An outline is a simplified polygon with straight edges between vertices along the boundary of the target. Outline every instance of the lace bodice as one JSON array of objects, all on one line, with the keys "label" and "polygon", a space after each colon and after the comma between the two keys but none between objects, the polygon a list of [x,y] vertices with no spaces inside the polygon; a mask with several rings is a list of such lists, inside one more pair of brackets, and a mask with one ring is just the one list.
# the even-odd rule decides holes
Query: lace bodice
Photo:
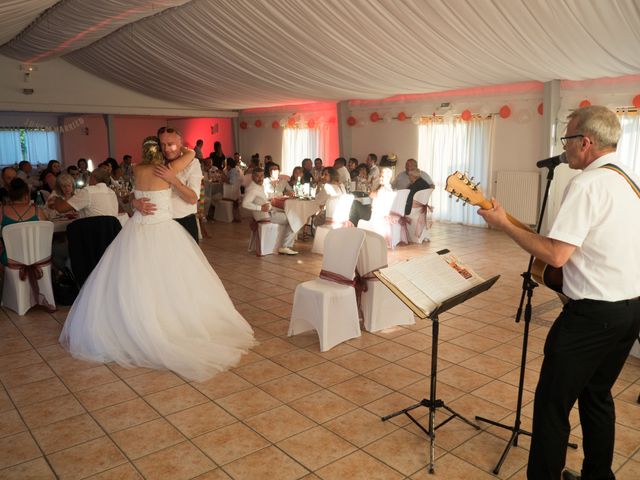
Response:
[{"label": "lace bodice", "polygon": [[151,203],[155,204],[156,210],[153,215],[143,215],[136,211],[131,219],[136,222],[145,224],[156,223],[172,219],[173,217],[171,206],[171,188],[167,189],[155,191],[143,191],[135,190],[134,193],[136,199],[143,198],[143,197],[148,198]]}]

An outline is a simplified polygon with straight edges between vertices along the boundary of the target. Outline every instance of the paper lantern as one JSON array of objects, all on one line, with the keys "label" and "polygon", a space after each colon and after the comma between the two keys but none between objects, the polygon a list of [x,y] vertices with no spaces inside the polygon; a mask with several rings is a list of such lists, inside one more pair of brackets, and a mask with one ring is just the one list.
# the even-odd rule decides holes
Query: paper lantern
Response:
[{"label": "paper lantern", "polygon": [[296,125],[296,121],[295,117],[290,117],[287,121],[288,128],[289,127],[295,127]]},{"label": "paper lantern", "polygon": [[357,123],[357,119],[353,116],[349,116],[347,119],[347,124],[350,126],[355,126]]},{"label": "paper lantern", "polygon": [[417,114],[414,114],[411,119],[413,124],[415,125],[419,125],[421,121],[421,115]]},{"label": "paper lantern", "polygon": [[581,108],[587,107],[591,105],[591,102],[589,100],[585,99],[586,100],[581,101],[579,105],[580,109]]},{"label": "paper lantern", "polygon": [[258,120],[255,120],[254,124],[256,128],[261,128],[262,126],[263,125],[261,120],[260,119],[256,119]]},{"label": "paper lantern", "polygon": [[509,118],[511,115],[511,110],[509,106],[508,105],[504,105],[500,108],[499,113],[500,117],[504,119]]},{"label": "paper lantern", "polygon": [[637,95],[633,98],[632,103],[636,108],[640,108],[640,94],[638,95]]},{"label": "paper lantern", "polygon": [[461,114],[461,116],[462,120],[467,121],[468,121],[472,118],[472,114],[470,110],[469,109],[465,109]]},{"label": "paper lantern", "polygon": [[371,112],[370,118],[371,122],[375,123],[376,122],[380,120],[380,116],[379,116],[378,112],[373,112],[372,114]]},{"label": "paper lantern", "polygon": [[315,127],[315,120],[313,119],[309,119],[307,122],[307,127],[311,129]]},{"label": "paper lantern", "polygon": [[543,104],[542,102],[538,105],[537,110],[537,112],[541,115],[543,115],[544,110],[543,108]]},{"label": "paper lantern", "polygon": [[280,122],[274,120],[271,125],[273,129],[276,129],[280,127]]},{"label": "paper lantern", "polygon": [[247,129],[248,125],[246,121],[241,121],[239,125],[241,129]]},{"label": "paper lantern", "polygon": [[383,115],[382,119],[385,124],[390,124],[392,120],[392,115],[389,113],[387,113]]},{"label": "paper lantern", "polygon": [[397,119],[400,121],[405,121],[407,118],[407,114],[406,116],[405,112],[399,112],[397,116]]}]

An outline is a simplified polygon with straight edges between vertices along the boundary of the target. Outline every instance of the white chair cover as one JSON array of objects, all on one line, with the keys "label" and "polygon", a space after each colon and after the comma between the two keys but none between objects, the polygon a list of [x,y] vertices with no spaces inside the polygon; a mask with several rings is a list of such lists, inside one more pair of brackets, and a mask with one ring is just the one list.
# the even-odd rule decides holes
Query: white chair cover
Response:
[{"label": "white chair cover", "polygon": [[[26,222],[9,225],[3,228],[2,235],[9,260],[26,265],[32,265],[46,259],[51,256],[52,240],[54,225],[49,221],[37,221],[35,222]],[[20,270],[5,267],[2,304],[21,315],[25,314],[29,309],[44,299],[50,308],[55,309],[55,302],[53,292],[51,276],[51,263],[41,266],[42,276],[37,282],[41,298],[35,298],[28,279],[20,280]]]},{"label": "white chair cover", "polygon": [[[360,336],[360,327],[354,286],[339,283],[321,278],[299,284],[296,288],[288,335],[290,336],[314,329],[318,332],[320,347],[323,352],[346,340]],[[323,258],[322,269],[350,280],[354,278],[355,265],[365,236],[364,231],[353,228],[344,228],[330,231],[325,238],[326,253]]]},{"label": "white chair cover", "polygon": [[249,252],[256,252],[256,256],[265,256],[277,253],[282,243],[287,230],[286,225],[273,223],[269,220],[258,220],[257,222],[252,217],[250,225],[252,230],[248,247]]},{"label": "white chair cover", "polygon": [[312,249],[312,253],[324,254],[324,245],[326,236],[329,231],[347,226],[352,226],[348,221],[352,204],[354,200],[354,196],[350,194],[344,194],[328,198],[325,205],[325,224],[321,225],[316,228]]},{"label": "white chair cover", "polygon": [[389,247],[393,248],[400,242],[405,243],[409,243],[408,232],[408,219],[404,213],[408,196],[410,192],[409,189],[403,189],[397,191],[388,216],[387,218],[388,226],[388,230],[387,243]]},{"label": "white chair cover", "polygon": [[428,228],[427,223],[428,203],[432,194],[434,189],[430,188],[416,192],[413,198],[413,206],[409,216],[411,222],[408,227],[409,242],[420,244],[427,240],[428,242]]},{"label": "white chair cover", "polygon": [[375,232],[365,231],[366,236],[357,261],[357,271],[366,283],[367,290],[361,292],[361,307],[366,331],[376,331],[398,325],[409,325],[415,323],[413,312],[403,303],[382,283],[370,273],[387,265],[387,244],[385,238]]},{"label": "white chair cover", "polygon": [[380,191],[371,204],[371,215],[370,220],[359,220],[356,227],[377,233],[387,238],[389,233],[387,217],[388,217],[397,193],[396,191]]},{"label": "white chair cover", "polygon": [[234,219],[233,212],[234,202],[238,201],[240,197],[240,185],[235,185],[224,183],[222,187],[223,191],[222,198],[216,198],[212,200],[214,207],[214,220],[227,223],[232,223]]}]

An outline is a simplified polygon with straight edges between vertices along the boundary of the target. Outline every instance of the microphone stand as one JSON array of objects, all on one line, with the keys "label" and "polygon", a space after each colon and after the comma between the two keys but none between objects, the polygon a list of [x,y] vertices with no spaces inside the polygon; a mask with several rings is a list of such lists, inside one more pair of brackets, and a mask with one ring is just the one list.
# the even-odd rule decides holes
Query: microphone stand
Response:
[{"label": "microphone stand", "polygon": [[[522,316],[525,297],[526,295],[527,301],[524,310],[524,329],[519,380],[515,422],[513,426],[500,423],[480,416],[475,416],[476,420],[485,422],[498,427],[512,431],[511,436],[496,466],[493,471],[494,474],[498,474],[512,446],[518,446],[518,437],[521,435],[531,436],[531,432],[526,431],[521,428],[521,418],[522,402],[527,355],[529,331],[530,323],[532,315],[532,306],[531,302],[534,290],[538,285],[532,278],[531,273],[534,257],[530,255],[527,271],[521,274],[523,278],[522,291],[520,302],[517,311],[515,319],[516,323],[519,323]],[[548,166],[547,182],[537,226],[536,231],[539,235],[546,208],[550,186],[554,176],[554,171],[557,165],[552,163]],[[577,448],[577,444],[569,443],[568,445],[573,448]]]}]

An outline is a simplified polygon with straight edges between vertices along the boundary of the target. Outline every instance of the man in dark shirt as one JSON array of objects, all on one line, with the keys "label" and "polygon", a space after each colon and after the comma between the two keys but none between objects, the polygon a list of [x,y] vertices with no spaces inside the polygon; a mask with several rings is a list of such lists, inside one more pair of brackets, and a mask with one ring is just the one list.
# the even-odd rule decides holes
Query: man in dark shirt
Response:
[{"label": "man in dark shirt", "polygon": [[3,168],[1,174],[3,184],[0,188],[0,201],[3,205],[6,204],[8,197],[8,188],[10,183],[12,179],[16,177],[17,173],[15,168],[9,166]]},{"label": "man in dark shirt", "polygon": [[417,168],[407,172],[409,179],[410,184],[408,188],[410,190],[405,208],[405,215],[410,214],[412,209],[413,198],[416,192],[426,189],[431,188],[427,181],[421,176],[421,172]]}]

